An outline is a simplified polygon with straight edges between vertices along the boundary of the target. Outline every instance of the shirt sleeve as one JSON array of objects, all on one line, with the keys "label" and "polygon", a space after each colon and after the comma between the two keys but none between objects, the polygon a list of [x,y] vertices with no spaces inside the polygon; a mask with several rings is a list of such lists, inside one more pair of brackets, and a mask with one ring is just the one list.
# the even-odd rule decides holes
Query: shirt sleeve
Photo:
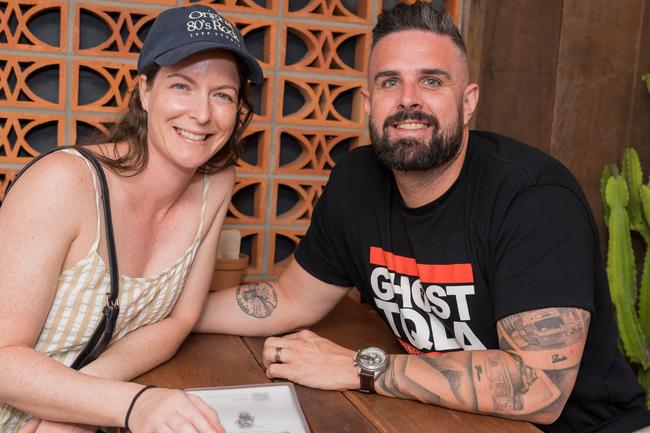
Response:
[{"label": "shirt sleeve", "polygon": [[594,249],[599,247],[590,211],[585,202],[572,191],[563,186],[535,186],[520,194],[511,204],[494,236],[491,285],[496,320],[523,311],[553,307],[578,307],[594,312],[595,261],[600,259]]},{"label": "shirt sleeve", "polygon": [[[302,268],[318,279],[326,283],[341,286],[354,286],[341,260],[346,257],[345,235],[342,225],[345,217],[339,214],[347,207],[341,202],[345,201],[345,192],[337,194],[333,171],[329,182],[315,207],[312,215],[310,227],[295,251],[295,258]],[[331,199],[332,197],[338,197],[335,204]]]}]

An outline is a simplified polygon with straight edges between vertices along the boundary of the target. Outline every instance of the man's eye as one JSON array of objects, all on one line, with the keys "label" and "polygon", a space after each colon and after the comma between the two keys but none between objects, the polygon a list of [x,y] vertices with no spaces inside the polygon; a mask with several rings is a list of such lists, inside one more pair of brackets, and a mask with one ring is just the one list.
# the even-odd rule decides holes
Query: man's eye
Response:
[{"label": "man's eye", "polygon": [[436,79],[431,78],[429,79],[425,79],[424,81],[424,85],[428,87],[436,87],[440,85],[440,82]]},{"label": "man's eye", "polygon": [[383,86],[387,88],[393,88],[397,86],[399,84],[397,80],[393,79],[389,79],[389,80],[384,81]]}]

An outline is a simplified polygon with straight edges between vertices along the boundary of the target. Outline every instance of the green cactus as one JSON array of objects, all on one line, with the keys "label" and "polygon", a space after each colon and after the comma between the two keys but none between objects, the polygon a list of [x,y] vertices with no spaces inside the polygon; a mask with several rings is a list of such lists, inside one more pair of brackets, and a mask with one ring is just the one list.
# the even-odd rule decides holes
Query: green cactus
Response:
[{"label": "green cactus", "polygon": [[634,361],[642,364],[646,367],[650,366],[650,360],[646,361],[643,348],[645,340],[635,313],[636,285],[636,270],[630,234],[630,226],[627,207],[630,201],[627,185],[623,177],[619,176],[613,176],[607,181],[606,194],[607,204],[610,210],[609,225],[610,236],[609,241],[607,270],[613,301],[616,307],[616,313],[624,350],[629,358]]},{"label": "green cactus", "polygon": [[620,336],[622,340],[624,350],[629,359],[642,365],[644,369],[650,367],[650,356],[646,342],[636,310],[636,268],[630,233],[631,226],[629,216],[631,199],[626,181],[622,176],[613,176],[607,181],[606,192],[606,203],[610,210],[609,223],[609,237],[607,267],[608,280],[612,297],[615,307]]},{"label": "green cactus", "polygon": [[629,201],[627,209],[631,228],[636,231],[645,231],[639,195],[637,192],[643,182],[643,173],[637,151],[631,148],[627,148],[624,152],[622,164],[622,174],[627,184],[629,192],[633,192],[629,196]]},{"label": "green cactus", "polygon": [[[637,152],[630,148],[625,150],[620,176],[616,165],[609,165],[604,168],[601,180],[601,194],[603,198],[603,211],[609,234],[607,262],[607,272],[612,300],[614,304],[620,339],[620,345],[630,361],[639,364],[639,379],[650,395],[650,202],[650,182],[643,185],[643,174]],[[640,281],[637,281],[637,271],[634,250],[632,246],[632,232],[639,233],[645,244],[645,252]],[[646,403],[650,409],[650,397]]]},{"label": "green cactus", "polygon": [[614,176],[619,174],[618,167],[614,164],[609,164],[604,167],[600,185],[601,201],[603,203],[604,221],[607,226],[609,223],[609,208],[606,204],[605,194],[607,183],[610,177]]},{"label": "green cactus", "polygon": [[[630,360],[638,365],[638,375],[640,383],[646,390],[646,405],[650,410],[650,181],[643,185],[643,172],[637,152],[629,147],[624,153],[620,174],[617,166],[612,164],[604,167],[601,179],[600,188],[604,219],[609,235],[607,261],[607,273],[611,296],[615,311],[619,332],[619,346]],[[640,281],[637,281],[637,265],[632,244],[632,232],[638,232],[645,244],[645,250],[641,273]],[[642,76],[650,94],[650,73]]]},{"label": "green cactus", "polygon": [[647,89],[650,94],[650,73],[646,74],[645,74],[641,77],[646,83]]},{"label": "green cactus", "polygon": [[[639,318],[642,330],[646,337],[646,344],[650,346],[650,248],[646,248],[642,271],[640,288],[639,289]],[[646,223],[646,228],[650,223],[650,188],[647,184],[640,187],[640,195],[644,218]],[[650,246],[650,239],[645,236],[646,247]]]}]

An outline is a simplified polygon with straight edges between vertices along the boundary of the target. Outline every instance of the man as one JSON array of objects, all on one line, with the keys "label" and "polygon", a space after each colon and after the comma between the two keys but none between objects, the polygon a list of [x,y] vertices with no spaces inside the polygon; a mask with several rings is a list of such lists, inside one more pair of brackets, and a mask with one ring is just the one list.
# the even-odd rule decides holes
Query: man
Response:
[{"label": "man", "polygon": [[644,393],[616,347],[617,337],[596,231],[590,209],[574,177],[558,162],[536,150],[496,134],[468,131],[468,124],[478,102],[478,85],[469,83],[464,42],[449,18],[423,2],[408,6],[401,4],[381,14],[373,33],[367,90],[363,92],[373,146],[354,150],[336,166],[293,261],[277,281],[248,284],[211,295],[197,331],[271,336],[311,325],[327,314],[352,286],[356,286],[400,340],[408,354],[388,355],[369,347],[356,353],[306,331],[265,340],[264,357],[267,375],[322,389],[360,389],[394,397],[407,398],[460,410],[530,421],[546,431],[594,431],[629,432],[650,425],[650,415],[643,409]]}]

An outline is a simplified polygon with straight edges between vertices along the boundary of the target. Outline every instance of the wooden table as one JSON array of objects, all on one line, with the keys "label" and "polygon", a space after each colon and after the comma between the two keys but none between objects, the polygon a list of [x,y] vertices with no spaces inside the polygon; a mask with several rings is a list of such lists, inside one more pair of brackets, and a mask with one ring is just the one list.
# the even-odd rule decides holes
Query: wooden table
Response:
[{"label": "wooden table", "polygon": [[[532,424],[461,412],[410,401],[350,391],[342,392],[316,390],[296,385],[296,391],[303,411],[313,433],[423,433],[443,432],[460,433],[512,433],[541,432]],[[233,336],[191,334],[171,360],[136,379],[140,383],[154,383],[160,386],[175,388],[209,387],[264,383],[270,382],[261,366],[261,351],[264,338],[244,338]],[[382,347],[390,353],[404,353],[388,328],[375,313],[365,306],[346,298],[326,318],[311,329],[317,333],[353,350],[370,345]]]}]

